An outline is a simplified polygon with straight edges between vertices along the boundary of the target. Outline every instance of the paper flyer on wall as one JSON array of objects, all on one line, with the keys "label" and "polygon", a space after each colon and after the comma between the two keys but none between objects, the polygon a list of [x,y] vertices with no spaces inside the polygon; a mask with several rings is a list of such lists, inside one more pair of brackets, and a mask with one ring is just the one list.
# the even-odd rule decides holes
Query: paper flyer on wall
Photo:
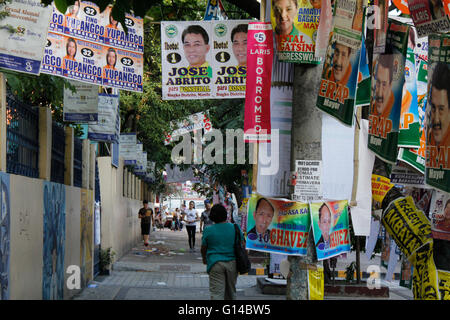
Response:
[{"label": "paper flyer on wall", "polygon": [[89,2],[77,2],[70,6],[65,14],[60,13],[54,5],[48,33],[44,56],[40,72],[80,81],[130,91],[143,92],[143,19],[129,15],[125,15],[125,22],[128,28],[127,35],[121,25],[110,16],[111,7],[107,7],[102,13],[96,4]]},{"label": "paper flyer on wall", "polygon": [[434,191],[432,196],[430,208],[430,213],[432,236],[436,239],[440,239],[450,241],[450,194],[438,191]]},{"label": "paper flyer on wall", "polygon": [[448,94],[450,91],[450,65],[442,61],[448,61],[450,54],[450,35],[446,34],[429,36],[428,75],[428,86],[430,89],[425,115],[426,147],[426,156],[425,171],[426,183],[435,188],[445,192],[450,192],[450,159],[449,155],[450,145],[450,114]]},{"label": "paper flyer on wall", "polygon": [[393,164],[397,161],[399,125],[402,97],[402,93],[404,82],[405,62],[409,30],[409,26],[393,20],[389,20],[389,24],[385,54],[374,54],[373,61],[372,90],[369,120],[369,149],[373,151],[376,155],[384,161]]},{"label": "paper flyer on wall", "polygon": [[287,62],[317,64],[320,64],[320,58],[315,58],[315,43],[319,21],[321,4],[321,0],[294,1],[271,0],[271,21],[274,32],[279,61]]},{"label": "paper flyer on wall", "polygon": [[323,196],[322,187],[322,183],[321,179],[322,175],[322,161],[318,160],[296,160],[295,165],[295,171],[297,174],[297,178],[295,181],[293,199],[304,202],[322,200]]},{"label": "paper flyer on wall", "polygon": [[98,119],[98,106],[99,96],[98,92],[99,86],[88,84],[76,81],[71,81],[71,85],[75,87],[76,91],[75,93],[66,87],[64,90],[63,121],[67,121],[79,123],[97,123]]},{"label": "paper flyer on wall", "polygon": [[[22,1],[14,0],[2,4],[2,13],[6,11],[10,15],[3,17],[0,21],[0,39],[2,39],[0,46],[0,67],[16,71],[38,75],[40,71],[40,65],[42,61],[48,27],[52,11],[51,7],[46,7],[38,0]],[[8,28],[8,26],[15,30],[11,33]]]},{"label": "paper flyer on wall", "polygon": [[310,227],[310,217],[307,203],[296,202],[285,199],[266,198],[258,194],[254,193],[248,202],[247,229],[247,235],[246,248],[251,250],[290,255],[298,255],[303,256],[307,254],[307,243]]},{"label": "paper flyer on wall", "polygon": [[161,45],[163,100],[169,100],[223,98],[244,98],[247,73],[247,44],[248,20],[227,20],[223,21],[212,20],[208,21],[161,21]]},{"label": "paper flyer on wall", "polygon": [[350,242],[349,223],[348,204],[348,200],[343,200],[339,201],[315,202],[310,202],[309,207],[311,216],[311,220],[317,256],[317,260],[322,260],[337,256],[346,252],[350,252]]},{"label": "paper flyer on wall", "polygon": [[446,32],[450,30],[450,21],[445,11],[444,6],[442,0],[408,0],[408,5],[411,15],[413,21],[418,33],[419,37],[422,37],[434,33]]},{"label": "paper flyer on wall", "polygon": [[320,109],[346,124],[351,126],[353,123],[357,81],[362,37],[363,9],[363,0],[341,0],[336,2],[333,30],[330,35],[329,42],[325,59],[316,105]]}]

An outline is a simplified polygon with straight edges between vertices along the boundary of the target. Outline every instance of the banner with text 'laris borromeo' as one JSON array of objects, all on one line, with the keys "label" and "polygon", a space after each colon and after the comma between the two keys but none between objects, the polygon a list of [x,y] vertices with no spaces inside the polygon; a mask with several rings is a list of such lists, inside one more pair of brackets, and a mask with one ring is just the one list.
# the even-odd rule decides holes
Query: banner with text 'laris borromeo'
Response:
[{"label": "banner with text 'laris borromeo'", "polygon": [[445,192],[450,192],[450,106],[450,35],[446,34],[429,36],[428,73],[428,96],[425,116],[426,146],[426,157],[425,170],[426,184]]},{"label": "banner with text 'laris borromeo'", "polygon": [[164,100],[224,98],[244,98],[247,72],[247,44],[248,20],[228,20],[226,21],[161,21],[162,86]]},{"label": "banner with text 'laris borromeo'", "polygon": [[270,142],[271,127],[270,112],[270,99],[273,56],[273,35],[271,23],[255,22],[249,22],[247,55],[248,59],[248,68],[246,92],[245,97],[244,136],[245,142]]}]

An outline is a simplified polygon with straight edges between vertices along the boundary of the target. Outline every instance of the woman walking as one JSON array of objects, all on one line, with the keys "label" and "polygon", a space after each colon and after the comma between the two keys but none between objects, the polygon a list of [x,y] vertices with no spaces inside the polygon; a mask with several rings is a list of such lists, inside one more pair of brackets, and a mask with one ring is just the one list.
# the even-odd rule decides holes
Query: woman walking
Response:
[{"label": "woman walking", "polygon": [[[203,234],[201,250],[203,261],[207,266],[207,270],[209,277],[211,300],[236,300],[236,283],[238,275],[234,250],[235,236],[235,229],[234,224],[227,222],[227,211],[222,204],[217,204],[212,207],[210,214],[210,219],[215,223],[204,230]],[[239,229],[241,239],[244,238]]]},{"label": "woman walking", "polygon": [[199,220],[197,212],[195,209],[195,205],[194,201],[190,201],[189,204],[189,209],[185,210],[186,215],[185,220],[186,229],[187,229],[190,252],[195,252],[195,242],[196,226],[196,222]]}]

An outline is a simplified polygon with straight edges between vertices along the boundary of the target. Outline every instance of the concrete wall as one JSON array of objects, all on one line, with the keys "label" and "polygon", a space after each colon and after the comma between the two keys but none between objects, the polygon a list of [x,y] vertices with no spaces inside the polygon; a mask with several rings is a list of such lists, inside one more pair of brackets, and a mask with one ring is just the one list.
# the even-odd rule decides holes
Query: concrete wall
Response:
[{"label": "concrete wall", "polygon": [[[121,157],[118,168],[111,165],[111,157],[97,157],[99,171],[101,198],[101,249],[111,248],[116,253],[115,260],[120,258],[141,240],[140,227],[140,222],[138,218],[138,212],[142,205],[140,193],[132,193],[133,187],[136,183],[133,175],[124,170],[123,161]],[[129,186],[129,192],[124,192],[123,188]],[[126,182],[124,187],[124,173]],[[123,195],[128,193],[128,197]]]}]

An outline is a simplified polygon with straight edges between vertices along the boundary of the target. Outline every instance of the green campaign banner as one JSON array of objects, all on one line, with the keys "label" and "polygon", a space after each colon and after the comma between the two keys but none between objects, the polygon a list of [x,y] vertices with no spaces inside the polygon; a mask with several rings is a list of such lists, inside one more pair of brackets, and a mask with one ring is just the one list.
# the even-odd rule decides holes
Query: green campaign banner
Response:
[{"label": "green campaign banner", "polygon": [[369,135],[368,148],[374,152],[379,158],[388,163],[394,164],[397,160],[398,146],[399,124],[401,108],[403,87],[405,79],[404,75],[405,69],[405,62],[409,32],[409,26],[393,20],[389,20],[389,24],[386,45],[386,49],[384,54],[374,54],[373,60],[372,89],[369,120]]},{"label": "green campaign banner", "polygon": [[427,100],[427,104],[425,116],[426,152],[425,174],[426,184],[445,192],[450,192],[450,177],[449,160],[450,138],[450,106],[449,102],[450,86],[450,64],[446,62],[450,61],[450,35],[446,34],[436,35],[434,34],[429,36],[428,70],[429,74],[428,79],[429,96]]}]

